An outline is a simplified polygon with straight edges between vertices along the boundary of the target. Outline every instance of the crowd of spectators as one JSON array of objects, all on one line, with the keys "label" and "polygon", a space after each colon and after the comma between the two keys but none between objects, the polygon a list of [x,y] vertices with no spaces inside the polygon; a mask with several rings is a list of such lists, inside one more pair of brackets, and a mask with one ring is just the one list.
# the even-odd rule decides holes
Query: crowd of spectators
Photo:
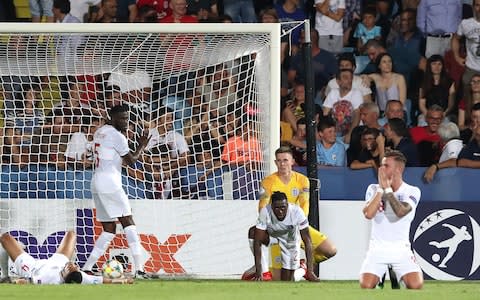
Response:
[{"label": "crowd of spectators", "polygon": [[[445,8],[434,8],[436,2],[428,0],[317,0],[313,1],[291,0],[266,1],[238,0],[166,0],[160,1],[138,0],[64,0],[42,1],[30,0],[31,20],[64,23],[98,22],[109,23],[120,22],[185,23],[208,22],[276,22],[299,21],[309,17],[314,23],[311,34],[317,130],[317,163],[321,167],[377,168],[386,150],[390,148],[402,151],[408,159],[407,166],[426,167],[425,179],[430,182],[438,169],[458,166],[475,168],[479,166],[480,125],[480,58],[477,54],[478,35],[471,33],[480,30],[480,0],[469,1],[447,0]],[[261,146],[252,117],[257,109],[242,90],[250,82],[241,79],[241,63],[237,60],[195,71],[193,88],[184,88],[154,104],[154,97],[165,82],[155,85],[151,74],[144,70],[91,75],[58,77],[54,79],[44,77],[2,76],[1,89],[4,106],[1,150],[2,161],[20,166],[33,162],[49,163],[60,169],[92,168],[92,154],[96,148],[91,143],[94,131],[106,121],[108,108],[118,104],[127,104],[132,112],[132,123],[127,133],[133,144],[140,130],[149,130],[151,139],[144,156],[137,164],[126,169],[132,179],[151,181],[154,198],[191,197],[216,197],[215,177],[221,167],[243,167],[247,172],[256,171],[263,160]],[[305,32],[298,27],[282,42],[281,125],[281,141],[292,146],[298,166],[306,165],[305,83],[302,46]],[[47,110],[40,108],[40,94],[53,90],[51,82],[58,83],[60,94]],[[3,1],[0,8],[0,21],[16,20],[9,1]],[[9,42],[21,52],[24,45],[20,37],[12,37]]]}]

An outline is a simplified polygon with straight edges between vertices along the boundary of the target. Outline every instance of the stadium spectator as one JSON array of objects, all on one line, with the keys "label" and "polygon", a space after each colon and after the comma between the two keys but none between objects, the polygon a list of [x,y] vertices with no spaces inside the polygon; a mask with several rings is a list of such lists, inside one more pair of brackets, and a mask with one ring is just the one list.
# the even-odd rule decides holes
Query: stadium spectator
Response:
[{"label": "stadium spectator", "polygon": [[[307,177],[293,170],[294,161],[290,147],[286,146],[282,146],[275,151],[275,164],[278,171],[264,178],[261,183],[259,199],[259,211],[270,203],[273,192],[278,191],[285,193],[289,203],[296,204],[302,209],[307,217],[309,213],[309,194],[310,184]],[[335,256],[337,252],[336,248],[330,239],[324,234],[310,226],[309,229],[310,236],[312,240],[313,252],[315,263],[319,263]],[[268,248],[262,246],[261,252],[262,258],[262,266],[263,278],[269,275],[268,262]],[[280,261],[280,249],[272,247],[273,264],[272,269],[275,270],[282,268]],[[249,229],[249,237],[253,237],[255,228],[254,226]],[[250,238],[250,245],[254,241]],[[277,274],[274,273],[275,280]]]},{"label": "stadium spectator", "polygon": [[343,28],[344,35],[343,40],[343,44],[348,47],[355,47],[355,45],[353,37],[353,33],[356,27],[361,20],[362,1],[356,0],[345,0],[345,11],[342,24]]},{"label": "stadium spectator", "polygon": [[352,169],[359,169],[372,168],[377,171],[384,155],[385,149],[385,144],[384,137],[378,129],[366,127],[361,135],[361,148],[358,154],[355,159],[351,162],[350,167]]},{"label": "stadium spectator", "polygon": [[136,4],[136,0],[117,0],[118,5],[117,7],[117,11],[116,18],[117,22],[124,23],[130,22],[130,23],[134,22],[137,18],[138,14],[138,9]]},{"label": "stadium spectator", "polygon": [[293,94],[292,92],[293,99],[286,101],[286,107],[282,109],[281,117],[282,121],[289,123],[294,132],[298,131],[297,130],[297,121],[301,118],[305,117],[304,107],[305,103],[305,85],[301,82],[297,82],[294,87]]},{"label": "stadium spectator", "polygon": [[318,139],[316,143],[317,159],[317,164],[323,166],[329,166],[342,167],[346,166],[346,151],[345,144],[342,142],[337,140],[336,133],[336,124],[334,120],[328,117],[320,122],[317,127],[317,131]]},{"label": "stadium spectator", "polygon": [[[152,113],[151,127],[149,130],[150,141],[145,148],[145,152],[148,153],[151,158],[153,165],[158,164],[162,165],[162,171],[167,178],[177,178],[180,167],[187,166],[189,151],[188,145],[183,135],[173,130],[173,110],[166,107],[161,107]],[[164,144],[166,147],[167,151],[166,155],[169,161],[164,160],[161,154],[166,152],[158,148]]]},{"label": "stadium spectator", "polygon": [[52,11],[52,7],[53,1],[51,0],[29,0],[30,13],[32,18],[32,22],[41,22],[44,17],[46,22],[50,23],[54,22],[54,17]]},{"label": "stadium spectator", "polygon": [[339,89],[332,89],[327,96],[323,105],[323,110],[324,116],[331,116],[336,122],[336,136],[342,138],[345,143],[349,145],[350,141],[351,133],[354,127],[358,126],[360,120],[359,115],[359,107],[363,102],[363,96],[359,90],[352,89],[353,73],[351,69],[340,69],[337,74],[336,78]]},{"label": "stadium spectator", "polygon": [[93,164],[93,138],[95,131],[103,125],[102,119],[95,117],[90,118],[82,118],[82,124],[80,127],[80,131],[71,133],[69,140],[64,154],[67,165],[73,166],[74,170],[90,169]]},{"label": "stadium spectator", "polygon": [[381,35],[382,39],[381,42],[385,45],[385,40],[388,36],[390,32],[392,24],[392,13],[394,4],[392,0],[376,0],[375,7],[377,14],[375,25],[381,27]]},{"label": "stadium spectator", "polygon": [[190,15],[196,16],[199,21],[215,20],[218,16],[217,0],[187,0],[187,14]]},{"label": "stadium spectator", "polygon": [[425,51],[425,40],[422,34],[416,26],[416,10],[409,8],[411,9],[406,9],[401,12],[399,18],[400,23],[398,35],[394,38],[392,38],[392,48],[403,49],[410,52],[411,51],[416,52],[422,56]]},{"label": "stadium spectator", "polygon": [[145,5],[140,7],[139,6],[138,11],[137,18],[135,22],[140,23],[156,23],[158,22],[156,9],[152,6],[148,5]]},{"label": "stadium spectator", "polygon": [[102,0],[72,0],[71,3],[71,9],[70,13],[82,22],[94,22],[98,18],[98,14],[100,9],[101,3]]},{"label": "stadium spectator", "polygon": [[389,119],[396,118],[405,119],[405,114],[404,112],[402,103],[398,100],[394,99],[390,99],[387,103],[385,112],[385,116],[379,119],[378,123],[383,127],[387,124]]},{"label": "stadium spectator", "polygon": [[404,76],[401,74],[394,72],[393,67],[393,60],[391,55],[387,53],[381,53],[376,58],[376,63],[378,72],[367,75],[370,79],[374,81],[376,89],[376,101],[382,113],[385,111],[388,100],[394,99],[398,99],[405,108],[407,88]]},{"label": "stadium spectator", "polygon": [[347,164],[349,167],[353,160],[357,158],[362,148],[361,141],[361,136],[365,129],[370,128],[376,129],[383,132],[383,127],[378,123],[379,111],[378,105],[372,102],[368,102],[366,103],[362,103],[359,107],[359,112],[361,125],[356,126],[352,131],[351,134],[349,146],[347,150]]},{"label": "stadium spectator", "polygon": [[422,86],[419,92],[419,109],[421,113],[418,117],[418,125],[425,125],[425,118],[428,108],[435,104],[440,106],[443,110],[444,117],[448,118],[455,111],[455,99],[456,93],[454,81],[448,77],[444,64],[444,60],[442,56],[438,55],[433,55],[427,59],[427,67]]},{"label": "stadium spectator", "polygon": [[461,131],[461,138],[464,144],[466,144],[470,142],[473,136],[473,129],[480,125],[480,103],[475,103],[472,107],[470,115],[469,120],[466,127],[462,130]]},{"label": "stadium spectator", "polygon": [[365,51],[365,46],[368,40],[372,39],[381,40],[381,32],[382,28],[375,25],[376,17],[376,10],[370,8],[365,8],[362,13],[362,20],[357,26],[353,35],[353,37],[357,39],[357,43],[356,46],[358,53],[363,54]]},{"label": "stadium spectator", "polygon": [[198,19],[194,16],[190,15],[187,14],[187,4],[186,0],[170,0],[169,3],[169,7],[171,10],[171,14],[170,14],[159,20],[160,23],[197,23]]},{"label": "stadium spectator", "polygon": [[417,146],[420,162],[420,166],[428,166],[437,161],[440,155],[441,148],[440,141],[440,137],[438,134],[438,129],[440,125],[444,120],[442,107],[435,104],[430,106],[426,115],[426,126],[417,126],[410,129],[410,135],[413,141]]},{"label": "stadium spectator", "polygon": [[478,73],[473,75],[470,81],[469,87],[466,88],[463,99],[459,101],[458,108],[458,123],[460,130],[463,130],[469,126],[471,119],[470,120],[471,112],[472,108],[475,104],[480,103],[480,73]]},{"label": "stadium spectator", "polygon": [[387,141],[391,142],[393,146],[392,150],[397,150],[401,152],[406,158],[406,167],[415,167],[419,165],[418,151],[416,146],[411,139],[409,132],[404,120],[397,118],[392,118],[394,119],[389,119],[387,123],[384,128],[384,133]]},{"label": "stadium spectator", "polygon": [[[321,49],[318,45],[318,32],[312,28],[310,32],[312,60],[312,69],[313,67],[315,85],[314,90],[315,103],[321,105],[323,100],[322,91],[330,79],[334,78],[338,70],[336,57],[329,51]],[[295,82],[306,82],[305,73],[304,59],[303,54],[299,52],[292,57],[288,73],[288,82],[293,87]],[[302,44],[304,40],[304,32],[302,29],[300,38]]]},{"label": "stadium spectator", "polygon": [[136,162],[148,143],[150,138],[144,135],[140,137],[136,151],[130,151],[127,139],[122,133],[128,129],[128,106],[115,106],[110,111],[110,122],[97,130],[94,136],[94,152],[95,169],[91,184],[92,193],[95,204],[97,220],[102,223],[103,231],[98,238],[90,255],[83,267],[83,271],[90,271],[116,235],[116,220],[120,222],[125,233],[128,244],[132,254],[134,263],[131,272],[138,278],[145,278],[149,276],[143,271],[142,256],[142,247],[132,215],[131,208],[126,194],[122,188],[121,177],[122,162],[129,164]]},{"label": "stadium spectator", "polygon": [[[350,69],[354,72],[352,84],[352,89],[358,90],[362,92],[364,102],[372,102],[372,92],[370,88],[364,84],[362,78],[358,75],[355,74],[356,65],[356,61],[355,57],[353,53],[346,52],[338,55],[338,69]],[[332,78],[328,83],[325,89],[325,95],[328,95],[331,89],[339,88],[336,78]]]},{"label": "stadium spectator", "polygon": [[462,18],[462,5],[461,1],[453,0],[445,0],[440,3],[435,0],[421,0],[417,8],[417,26],[426,37],[426,46],[425,55],[427,58],[435,54],[443,56],[450,48],[452,36],[456,32]]},{"label": "stadium spectator", "polygon": [[[286,22],[305,21],[306,17],[305,11],[299,7],[299,0],[285,0],[282,4],[279,0],[275,5],[275,9],[277,13],[279,22]],[[300,38],[301,28],[297,28],[292,31],[291,38],[292,46],[298,49],[299,44],[300,42]]]},{"label": "stadium spectator", "polygon": [[137,0],[137,6],[139,10],[146,6],[153,7],[156,11],[156,20],[159,21],[168,15],[172,14],[171,8],[170,10],[169,0]]},{"label": "stadium spectator", "polygon": [[185,167],[180,170],[182,197],[186,199],[223,199],[222,181],[221,174],[221,160],[212,158],[212,150],[210,144],[200,144],[195,152],[194,159]]},{"label": "stadium spectator", "polygon": [[442,150],[441,155],[437,163],[430,165],[426,170],[423,177],[426,182],[431,183],[437,171],[441,169],[457,167],[457,158],[459,154],[463,148],[463,143],[460,137],[460,132],[457,125],[453,122],[441,123],[438,132],[443,146]]},{"label": "stadium spectator", "polygon": [[118,4],[117,0],[102,0],[100,8],[97,19],[96,18],[95,22],[100,23],[114,23],[118,22],[117,19]]},{"label": "stadium spectator", "polygon": [[315,28],[318,33],[318,46],[323,49],[335,54],[341,53],[343,48],[343,19],[345,12],[345,0],[315,0],[316,15],[315,16]]},{"label": "stadium spectator", "polygon": [[[478,44],[478,36],[477,32],[480,28],[479,19],[480,21],[480,4],[476,3],[480,0],[473,0],[473,17],[461,21],[460,24],[456,30],[451,41],[451,48],[456,61],[460,66],[465,66],[465,71],[462,77],[463,92],[466,93],[473,76],[477,73],[480,73],[480,61],[477,50]],[[460,47],[462,37],[465,37],[466,58],[461,57],[461,45]]]},{"label": "stadium spectator", "polygon": [[224,14],[230,16],[233,20],[234,23],[257,23],[257,17],[255,12],[254,5],[252,0],[223,0]]},{"label": "stadium spectator", "polygon": [[[25,252],[24,245],[18,242],[8,233],[4,233],[0,236],[0,240],[3,248],[0,248],[0,265],[3,276],[9,273],[2,270],[8,270],[8,258],[10,257],[14,264],[15,273],[20,277],[10,282],[20,284],[26,284],[30,283],[35,284],[109,284],[132,284],[134,279],[125,277],[116,279],[111,279],[100,276],[89,275],[79,269],[77,265],[70,261],[74,258],[76,243],[76,234],[72,231],[67,231],[63,237],[61,242],[56,251],[49,259],[35,259],[29,254]],[[1,282],[9,282],[5,276]]]},{"label": "stadium spectator", "polygon": [[79,19],[74,16],[70,14],[71,9],[70,0],[53,0],[52,13],[53,11],[54,20],[58,23],[82,23]]},{"label": "stadium spectator", "polygon": [[306,118],[300,118],[297,122],[297,129],[291,140],[289,142],[291,146],[292,150],[292,154],[295,161],[298,166],[307,166],[307,158],[306,147],[307,149],[306,140]]},{"label": "stadium spectator", "polygon": [[269,246],[275,238],[278,242],[282,251],[281,262],[282,263],[281,276],[282,281],[294,281],[294,273],[300,266],[300,242],[303,241],[305,251],[307,266],[305,277],[308,281],[319,281],[317,277],[313,272],[313,254],[311,236],[310,238],[308,220],[300,207],[295,204],[288,203],[287,195],[282,192],[274,191],[271,196],[270,204],[260,210],[259,215],[253,236],[248,237],[254,240],[252,249],[254,254],[256,272],[254,278],[257,280],[263,280],[262,265],[262,245]]},{"label": "stadium spectator", "polygon": [[473,135],[471,140],[461,151],[458,155],[457,159],[457,163],[458,167],[467,168],[480,168],[480,126],[477,125],[476,127],[472,129]]},{"label": "stadium spectator", "polygon": [[41,101],[39,95],[39,87],[35,84],[23,84],[23,108],[19,110],[15,118],[14,127],[5,127],[5,134],[6,144],[10,146],[11,163],[23,166],[30,163],[30,156],[33,134],[43,126],[45,119],[41,105]]},{"label": "stadium spectator", "polygon": [[365,204],[363,210],[365,218],[372,221],[370,244],[360,272],[360,288],[375,288],[384,274],[389,264],[397,278],[403,281],[407,289],[421,289],[423,285],[423,276],[420,268],[414,259],[409,238],[410,229],[421,194],[419,188],[408,184],[402,180],[407,160],[401,152],[397,151],[386,152],[378,172],[378,184],[372,184],[368,186],[365,197]]},{"label": "stadium spectator", "polygon": [[247,171],[253,171],[258,169],[263,159],[262,151],[258,140],[256,136],[253,123],[245,119],[242,122],[242,126],[238,128],[235,136],[228,138],[222,152],[221,157],[222,161],[227,164],[232,168],[241,166],[245,166]]}]

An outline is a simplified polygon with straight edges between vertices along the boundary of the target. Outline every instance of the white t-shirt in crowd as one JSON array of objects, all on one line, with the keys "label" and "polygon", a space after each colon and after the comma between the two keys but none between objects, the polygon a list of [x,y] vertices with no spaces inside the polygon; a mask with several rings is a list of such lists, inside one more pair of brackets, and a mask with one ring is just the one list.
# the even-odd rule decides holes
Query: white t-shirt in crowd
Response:
[{"label": "white t-shirt in crowd", "polygon": [[476,21],[475,18],[470,18],[462,20],[458,28],[457,33],[460,36],[465,36],[466,40],[466,50],[467,52],[465,64],[467,67],[476,71],[480,71],[480,22]]},{"label": "white t-shirt in crowd", "polygon": [[98,5],[101,1],[102,0],[73,0],[69,2],[71,7],[70,14],[72,15],[79,19],[82,23],[84,20],[84,15],[88,13],[89,7],[90,6],[94,5]]},{"label": "white t-shirt in crowd", "polygon": [[[363,81],[360,76],[354,74],[352,84],[352,89],[358,90],[361,92],[362,96],[364,96],[372,94],[370,87],[364,86]],[[335,77],[328,82],[325,92],[327,96],[331,90],[335,89],[339,89],[338,83]]]},{"label": "white t-shirt in crowd", "polygon": [[445,144],[442,150],[442,153],[440,157],[439,162],[440,163],[449,159],[453,158],[457,158],[460,152],[463,148],[463,144],[462,140],[458,139],[452,139]]},{"label": "white t-shirt in crowd", "polygon": [[[318,32],[320,36],[332,35],[339,36],[343,36],[343,19],[339,20],[338,22],[329,17],[322,14],[318,11],[316,11],[315,28]],[[345,0],[330,0],[329,6],[331,12],[336,13],[338,9],[345,9]],[[315,4],[321,4],[326,0],[315,0]]]},{"label": "white t-shirt in crowd", "polygon": [[175,158],[189,151],[188,145],[184,137],[179,133],[175,131],[170,131],[165,135],[161,136],[156,128],[149,129],[149,136],[151,136],[150,140],[145,149],[146,152],[151,149],[157,145],[168,145],[170,152],[170,157]]}]

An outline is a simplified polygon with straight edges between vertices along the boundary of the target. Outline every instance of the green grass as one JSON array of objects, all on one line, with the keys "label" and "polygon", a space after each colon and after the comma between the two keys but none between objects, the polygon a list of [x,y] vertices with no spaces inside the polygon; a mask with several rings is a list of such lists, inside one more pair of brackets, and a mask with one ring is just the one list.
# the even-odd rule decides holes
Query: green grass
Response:
[{"label": "green grass", "polygon": [[316,284],[306,282],[292,283],[270,282],[251,282],[210,280],[168,281],[155,280],[153,281],[139,281],[132,285],[100,285],[96,286],[76,285],[47,286],[19,285],[0,285],[0,299],[27,299],[32,300],[55,299],[76,299],[89,300],[100,299],[104,300],[111,299],[119,300],[124,299],[180,299],[184,300],[193,299],[206,299],[210,300],[225,299],[267,299],[271,300],[286,299],[290,300],[297,299],[345,299],[360,300],[364,299],[415,300],[439,300],[443,299],[447,300],[480,299],[480,282],[476,281],[449,282],[431,281],[426,282],[423,290],[413,291],[404,289],[398,290],[391,290],[387,280],[385,290],[362,290],[358,287],[358,283],[353,281],[324,281]]}]

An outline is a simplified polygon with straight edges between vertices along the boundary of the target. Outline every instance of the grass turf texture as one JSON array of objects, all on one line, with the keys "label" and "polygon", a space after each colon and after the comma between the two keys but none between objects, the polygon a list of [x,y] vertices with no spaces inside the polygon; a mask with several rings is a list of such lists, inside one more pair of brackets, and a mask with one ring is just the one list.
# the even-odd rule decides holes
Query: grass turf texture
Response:
[{"label": "grass turf texture", "polygon": [[226,281],[218,280],[153,280],[151,281],[138,281],[132,285],[62,285],[58,286],[34,285],[16,285],[4,284],[0,286],[0,299],[27,299],[31,300],[56,299],[76,299],[89,300],[100,299],[105,300],[112,299],[116,300],[127,299],[206,299],[210,300],[225,299],[276,299],[313,299],[354,300],[387,299],[392,300],[399,299],[425,300],[429,299],[433,300],[450,299],[460,300],[465,299],[480,299],[480,281],[447,282],[435,281],[427,281],[423,289],[419,291],[413,291],[404,289],[398,290],[390,290],[390,281],[386,281],[384,290],[377,289],[373,290],[361,290],[356,281],[323,281],[319,283],[298,282],[294,283],[268,282],[244,282],[237,280]]}]

